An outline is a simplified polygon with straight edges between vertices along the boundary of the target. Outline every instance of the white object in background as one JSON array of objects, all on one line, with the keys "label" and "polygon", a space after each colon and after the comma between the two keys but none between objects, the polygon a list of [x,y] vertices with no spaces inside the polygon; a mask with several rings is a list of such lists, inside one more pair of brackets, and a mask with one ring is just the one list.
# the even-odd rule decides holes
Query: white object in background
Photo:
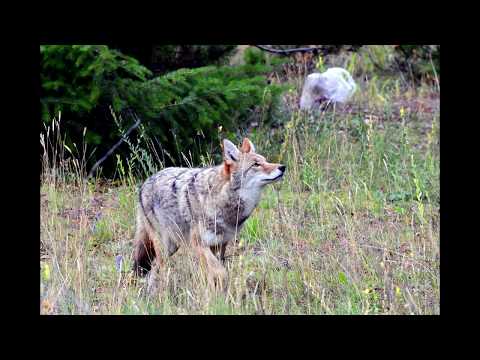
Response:
[{"label": "white object in background", "polygon": [[329,101],[335,103],[344,103],[348,101],[356,90],[356,85],[352,77],[347,70],[337,67],[333,67],[322,73],[314,73],[307,76],[300,101],[300,108],[307,110],[315,108],[323,101]]}]

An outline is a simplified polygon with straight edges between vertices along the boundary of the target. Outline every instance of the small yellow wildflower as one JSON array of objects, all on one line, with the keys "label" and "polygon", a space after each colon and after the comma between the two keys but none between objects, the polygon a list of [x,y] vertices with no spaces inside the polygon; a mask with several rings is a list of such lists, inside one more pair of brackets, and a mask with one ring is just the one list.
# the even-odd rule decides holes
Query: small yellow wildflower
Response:
[{"label": "small yellow wildflower", "polygon": [[49,266],[50,265],[46,264],[44,266],[43,272],[45,280],[48,281],[50,278],[50,271]]}]

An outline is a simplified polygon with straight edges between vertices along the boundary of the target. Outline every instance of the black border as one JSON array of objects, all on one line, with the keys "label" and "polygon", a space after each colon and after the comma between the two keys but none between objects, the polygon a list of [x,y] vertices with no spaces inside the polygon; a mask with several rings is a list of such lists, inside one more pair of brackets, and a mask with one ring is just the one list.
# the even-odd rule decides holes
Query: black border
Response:
[{"label": "black border", "polygon": [[[15,107],[14,116],[11,121],[18,125],[20,137],[8,139],[16,149],[20,148],[12,171],[8,171],[6,181],[11,185],[4,188],[11,198],[7,200],[7,208],[16,222],[9,236],[18,252],[17,242],[22,243],[21,253],[28,255],[21,258],[13,257],[13,266],[15,275],[21,283],[20,287],[25,295],[18,296],[23,305],[17,305],[21,311],[39,315],[38,278],[38,231],[40,223],[38,176],[39,172],[38,151],[38,135],[40,131],[38,97],[39,75],[39,61],[38,47],[39,43],[107,43],[113,41],[132,43],[150,42],[162,36],[162,29],[173,25],[171,23],[162,27],[155,24],[138,36],[139,31],[131,24],[123,31],[112,33],[100,31],[94,33],[82,30],[71,31],[59,30],[61,24],[49,27],[56,29],[51,31],[43,31],[25,44],[17,54],[16,62],[20,59],[26,62],[20,66],[25,70],[21,86],[25,89],[25,84],[31,85],[28,109],[23,98]],[[451,271],[454,266],[453,256],[455,252],[450,239],[460,238],[453,232],[452,221],[459,220],[460,214],[455,208],[455,178],[458,173],[453,172],[452,164],[459,165],[459,158],[450,150],[455,149],[455,127],[450,121],[448,98],[454,95],[449,84],[452,68],[451,63],[455,58],[454,50],[442,43],[443,87],[441,98],[442,113],[441,130],[441,146],[449,152],[441,151],[441,196],[443,203],[441,214],[441,300],[440,317],[451,314],[455,308],[452,304],[453,293],[449,295],[452,278]],[[333,29],[334,24],[325,25],[320,21],[311,22],[312,19],[300,20],[298,24],[278,17],[265,21],[251,13],[255,25],[246,24],[248,29],[238,29],[232,32],[218,30],[223,26],[228,27],[225,22],[205,23],[199,31],[191,32],[191,27],[179,29],[186,22],[176,23],[177,27],[170,29],[164,43],[182,42],[187,43],[274,43],[297,42],[300,37],[303,43],[320,42],[316,36],[297,36],[300,28],[302,34],[318,34],[325,35],[325,29]],[[399,36],[385,39],[385,32],[379,37],[360,39],[360,33],[355,29],[344,43],[440,43],[438,25],[432,26],[429,22],[421,29],[406,29],[399,23],[389,24],[398,27],[397,35],[412,31],[408,40]],[[283,321],[279,319],[303,321],[317,319],[328,321],[329,325],[340,322],[346,317],[281,316],[279,317],[255,317],[256,321],[261,318],[265,321]],[[60,321],[74,318],[69,316],[39,316],[43,323]],[[260,27],[268,28],[274,22],[281,29],[273,28],[269,36],[259,35]],[[226,317],[207,317],[191,316],[194,318],[221,321]],[[116,316],[85,316],[84,318],[116,319]],[[433,35],[421,38],[412,34],[424,31]],[[242,322],[254,318],[247,316],[229,318]],[[388,316],[368,317],[372,321],[394,318]],[[181,324],[188,319],[184,317],[176,318],[172,323]],[[439,318],[439,317],[407,317],[412,320]],[[368,318],[360,316],[347,318],[352,321]],[[331,39],[326,43],[343,43],[338,39]],[[374,19],[368,17],[360,20],[367,22]],[[21,193],[15,192],[13,188],[22,188]],[[122,316],[127,321],[134,317]],[[294,332],[295,328],[289,328],[285,331]],[[21,146],[18,146],[17,139],[21,138]],[[381,27],[382,23],[376,22],[375,26]],[[28,121],[29,126],[24,126],[24,121]],[[408,318],[402,315],[395,318]],[[333,36],[329,30],[327,36]],[[25,110],[30,110],[31,114],[27,114]],[[164,321],[168,321],[167,317],[162,317]]]}]

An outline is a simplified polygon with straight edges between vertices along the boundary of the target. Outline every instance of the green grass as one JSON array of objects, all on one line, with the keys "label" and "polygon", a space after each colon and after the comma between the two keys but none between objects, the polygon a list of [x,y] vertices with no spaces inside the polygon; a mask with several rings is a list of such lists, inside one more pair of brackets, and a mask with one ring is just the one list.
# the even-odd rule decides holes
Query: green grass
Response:
[{"label": "green grass", "polygon": [[[156,297],[145,294],[146,280],[132,281],[130,269],[135,225],[136,180],[124,173],[117,184],[81,181],[79,176],[64,176],[78,172],[78,166],[60,172],[61,176],[44,176],[41,185],[41,314],[62,314],[440,314],[439,267],[439,209],[440,197],[439,174],[439,103],[435,104],[426,112],[411,102],[427,101],[439,95],[433,86],[422,85],[420,89],[404,88],[399,92],[394,78],[376,80],[376,89],[370,84],[357,94],[351,108],[329,110],[313,119],[301,117],[294,111],[286,115],[291,124],[273,136],[258,128],[252,137],[258,151],[273,160],[287,163],[287,172],[283,181],[267,188],[259,205],[241,232],[239,241],[227,249],[228,287],[226,294],[213,294],[207,290],[205,277],[199,271],[198,261],[188,248],[182,248],[167,263],[167,270],[159,275],[161,286]],[[114,261],[117,255],[123,255],[123,272],[117,272]],[[274,142],[281,137],[281,144]]]}]

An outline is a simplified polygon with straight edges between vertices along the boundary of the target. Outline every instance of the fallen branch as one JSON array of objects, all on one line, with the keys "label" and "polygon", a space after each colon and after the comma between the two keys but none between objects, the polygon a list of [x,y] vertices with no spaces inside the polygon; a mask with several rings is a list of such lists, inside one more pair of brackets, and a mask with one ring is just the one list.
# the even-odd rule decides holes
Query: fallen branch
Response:
[{"label": "fallen branch", "polygon": [[[321,47],[308,47],[289,49],[275,49],[271,48],[261,45],[252,45],[254,46],[264,51],[265,51],[281,55],[287,56],[293,53],[299,53],[314,52],[315,55],[319,53],[324,56],[330,53],[330,49],[325,48]],[[345,50],[349,51],[354,51],[358,49],[361,45],[353,45],[349,48]]]},{"label": "fallen branch", "polygon": [[264,51],[282,55],[289,55],[293,53],[298,53],[313,52],[317,53],[320,51],[324,56],[327,52],[324,48],[314,47],[306,47],[302,48],[286,49],[285,50],[279,49],[275,49],[266,47],[262,45],[252,45]]},{"label": "fallen branch", "polygon": [[141,121],[137,116],[132,114],[137,120],[127,131],[115,145],[100,159],[94,164],[88,175],[88,178],[92,177],[97,168],[120,146],[122,142],[126,140],[127,136],[135,129],[140,125]]}]

